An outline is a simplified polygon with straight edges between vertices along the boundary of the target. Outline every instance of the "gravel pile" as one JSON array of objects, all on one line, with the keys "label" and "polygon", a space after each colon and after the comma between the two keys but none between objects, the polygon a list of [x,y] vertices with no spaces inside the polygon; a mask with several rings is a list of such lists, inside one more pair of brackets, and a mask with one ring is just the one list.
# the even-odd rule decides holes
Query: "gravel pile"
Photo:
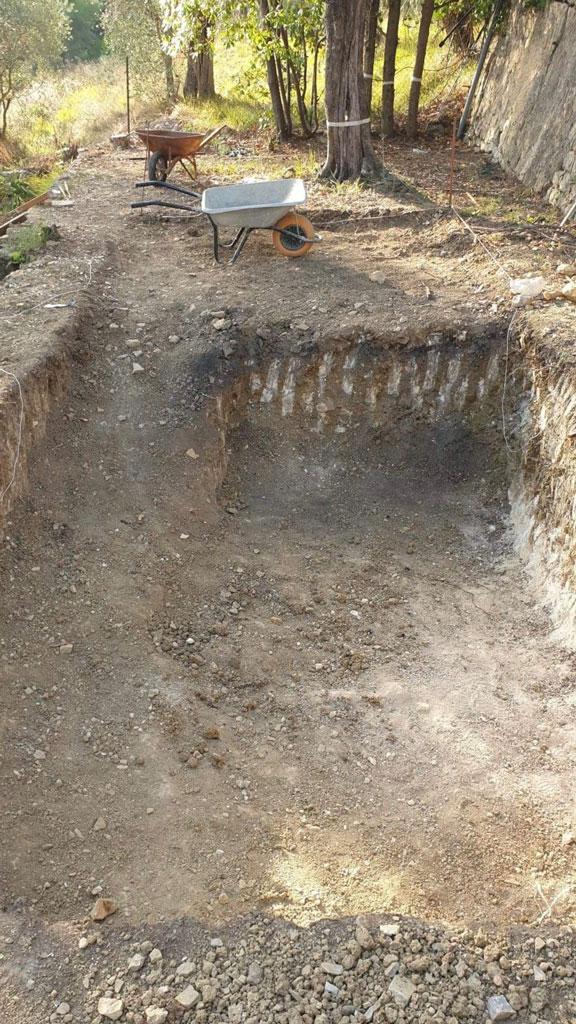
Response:
[{"label": "gravel pile", "polygon": [[512,942],[469,931],[457,935],[405,919],[381,922],[361,918],[342,924],[321,923],[303,931],[279,921],[259,919],[232,934],[190,936],[188,954],[180,954],[184,941],[166,933],[162,946],[115,932],[87,932],[80,940],[71,964],[85,991],[77,1000],[53,989],[47,1016],[51,1022],[89,1022],[95,1024],[118,1020],[138,1024],[296,1024],[438,1022],[457,1024],[461,1021],[571,1021],[576,1015],[575,973],[573,937],[569,928],[552,936],[524,935]]}]

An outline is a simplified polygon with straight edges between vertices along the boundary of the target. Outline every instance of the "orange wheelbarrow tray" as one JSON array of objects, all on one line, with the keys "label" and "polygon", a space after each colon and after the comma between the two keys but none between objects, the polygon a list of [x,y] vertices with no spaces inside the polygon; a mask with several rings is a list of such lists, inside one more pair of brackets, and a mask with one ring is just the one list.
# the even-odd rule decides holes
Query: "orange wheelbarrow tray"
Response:
[{"label": "orange wheelbarrow tray", "polygon": [[[165,181],[176,165],[180,163],[194,181],[198,173],[195,156],[202,150],[219,134],[223,131],[226,125],[222,125],[206,134],[176,131],[175,130],[142,128],[136,129],[136,133],[146,147],[147,153],[146,159],[149,181]],[[186,164],[191,163],[193,170],[193,175]]]}]

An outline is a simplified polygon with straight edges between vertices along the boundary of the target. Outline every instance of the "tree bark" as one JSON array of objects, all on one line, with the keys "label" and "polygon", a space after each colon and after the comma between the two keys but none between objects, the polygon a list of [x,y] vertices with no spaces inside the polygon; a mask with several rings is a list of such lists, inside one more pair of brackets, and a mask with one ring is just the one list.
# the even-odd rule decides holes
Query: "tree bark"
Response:
[{"label": "tree bark", "polygon": [[209,34],[209,26],[207,22],[204,22],[201,28],[200,37],[200,46],[197,59],[198,73],[198,97],[202,99],[212,98],[216,95],[215,91],[214,74],[213,46]]},{"label": "tree bark", "polygon": [[[320,176],[341,181],[355,179],[376,168],[376,160],[371,141],[369,120],[367,114],[363,65],[364,33],[367,5],[367,0],[326,0],[326,84],[325,88],[328,142],[326,160]],[[347,126],[331,126],[330,122],[362,121],[367,119],[366,123]]]},{"label": "tree bark", "polygon": [[401,0],[389,0],[388,9],[388,17],[385,44],[383,72],[382,101],[382,132],[385,137],[391,137],[394,132],[394,104],[395,88],[394,84],[396,61],[399,33],[399,24],[401,9]]},{"label": "tree bark", "polygon": [[366,106],[369,116],[372,108],[373,77],[378,28],[378,20],[380,5],[380,0],[369,0],[368,12],[367,16],[366,25],[363,68],[365,80]]},{"label": "tree bark", "polygon": [[[278,135],[280,139],[284,140],[288,138],[290,134],[290,129],[286,119],[281,92],[275,55],[271,53],[266,60],[267,79],[276,129]],[[261,25],[266,29],[269,10],[268,0],[259,0],[259,6]]]},{"label": "tree bark", "polygon": [[407,125],[407,131],[409,138],[416,138],[418,125],[418,115],[421,87],[421,81],[424,69],[427,48],[431,23],[434,11],[434,0],[423,0],[422,6],[415,61],[409,99]]},{"label": "tree bark", "polygon": [[173,60],[170,55],[163,52],[162,56],[164,67],[167,97],[170,102],[175,102],[177,95],[176,83],[174,73]]},{"label": "tree bark", "polygon": [[183,96],[188,99],[197,97],[198,93],[198,77],[197,56],[193,44],[189,44],[187,55],[186,73],[183,88]]}]

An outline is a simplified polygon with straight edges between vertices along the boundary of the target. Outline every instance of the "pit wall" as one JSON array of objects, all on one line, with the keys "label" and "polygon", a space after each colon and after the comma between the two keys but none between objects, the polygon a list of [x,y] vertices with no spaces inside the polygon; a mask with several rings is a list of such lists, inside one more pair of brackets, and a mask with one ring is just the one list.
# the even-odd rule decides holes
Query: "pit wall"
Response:
[{"label": "pit wall", "polygon": [[533,189],[544,192],[549,201],[565,210],[576,197],[576,97],[574,56],[576,52],[576,9],[560,3],[551,3],[539,11],[528,11],[518,5],[512,9],[505,29],[499,37],[487,65],[472,115],[471,137],[500,164]]},{"label": "pit wall", "polygon": [[273,415],[276,422],[295,419],[304,429],[330,436],[343,435],[359,421],[370,423],[375,428],[391,429],[409,416],[424,422],[436,422],[451,416],[483,422],[498,415],[499,385],[503,363],[503,350],[500,340],[467,338],[465,333],[456,339],[433,334],[424,344],[409,349],[369,342],[361,337],[335,347],[303,354],[281,353],[243,359],[231,373],[230,383],[215,393],[207,407],[210,436],[208,443],[213,452],[216,440],[218,455],[202,461],[210,470],[210,479],[204,482],[208,488],[218,487],[226,472],[230,432],[255,410]]},{"label": "pit wall", "polygon": [[527,565],[555,626],[557,640],[576,650],[576,367],[560,363],[556,354],[539,347],[527,332],[519,338],[523,398],[515,435],[511,440],[515,465],[510,492],[512,524],[517,549]]},{"label": "pit wall", "polygon": [[29,488],[29,462],[36,447],[46,434],[50,419],[68,393],[75,365],[85,361],[89,354],[89,335],[95,319],[95,303],[89,291],[79,292],[73,314],[45,333],[42,348],[14,374],[0,373],[0,538],[4,536],[11,509]]},{"label": "pit wall", "polygon": [[418,347],[407,349],[379,345],[359,339],[332,349],[300,355],[279,354],[243,360],[227,386],[212,396],[208,414],[213,452],[210,487],[218,487],[226,473],[230,432],[252,411],[270,412],[276,421],[298,419],[298,426],[329,436],[344,434],[362,420],[386,431],[407,418],[433,423],[454,417],[480,427],[491,421],[504,425],[510,458],[510,500],[514,544],[548,610],[560,642],[576,649],[576,361],[571,373],[555,354],[541,347],[528,330],[518,337],[515,354],[507,356],[500,339],[448,339],[435,335]]}]

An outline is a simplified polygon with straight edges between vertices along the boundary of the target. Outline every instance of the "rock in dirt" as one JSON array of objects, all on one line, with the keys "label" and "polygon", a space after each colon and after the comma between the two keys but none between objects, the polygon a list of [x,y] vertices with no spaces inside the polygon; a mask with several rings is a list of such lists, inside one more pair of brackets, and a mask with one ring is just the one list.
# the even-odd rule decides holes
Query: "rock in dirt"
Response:
[{"label": "rock in dirt", "polygon": [[416,991],[416,986],[407,978],[396,974],[390,984],[388,990],[398,1004],[403,1007],[407,1006]]},{"label": "rock in dirt", "polygon": [[486,1007],[488,1016],[491,1021],[495,1022],[507,1020],[515,1017],[516,1013],[504,995],[494,995],[487,999]]},{"label": "rock in dirt", "polygon": [[99,897],[94,904],[91,911],[91,918],[95,921],[103,921],[118,911],[118,907],[114,900],[103,897]]},{"label": "rock in dirt", "polygon": [[176,975],[180,977],[187,977],[194,973],[194,964],[188,960],[184,960],[176,969]]},{"label": "rock in dirt", "polygon": [[256,985],[260,983],[262,979],[263,975],[263,971],[261,966],[257,963],[251,963],[248,968],[247,979],[250,984]]},{"label": "rock in dirt", "polygon": [[197,1002],[200,997],[200,993],[191,985],[189,985],[176,996],[176,1002],[185,1009],[190,1009]]},{"label": "rock in dirt", "polygon": [[123,1000],[118,998],[101,997],[98,1002],[97,1008],[99,1015],[109,1020],[114,1021],[119,1020],[122,1015],[124,1007]]},{"label": "rock in dirt", "polygon": [[381,924],[379,929],[381,934],[385,936],[393,938],[397,936],[400,930],[400,925],[393,923],[389,924]]},{"label": "rock in dirt", "polygon": [[141,953],[137,953],[133,955],[128,964],[128,971],[132,972],[136,972],[140,970],[144,966],[145,962],[145,955]]},{"label": "rock in dirt", "polygon": [[168,1012],[166,1009],[156,1006],[151,1006],[146,1008],[146,1020],[147,1024],[164,1024],[168,1016]]},{"label": "rock in dirt", "polygon": [[334,962],[324,961],[321,965],[323,971],[327,974],[333,975],[337,976],[342,974],[344,970],[343,966]]}]

